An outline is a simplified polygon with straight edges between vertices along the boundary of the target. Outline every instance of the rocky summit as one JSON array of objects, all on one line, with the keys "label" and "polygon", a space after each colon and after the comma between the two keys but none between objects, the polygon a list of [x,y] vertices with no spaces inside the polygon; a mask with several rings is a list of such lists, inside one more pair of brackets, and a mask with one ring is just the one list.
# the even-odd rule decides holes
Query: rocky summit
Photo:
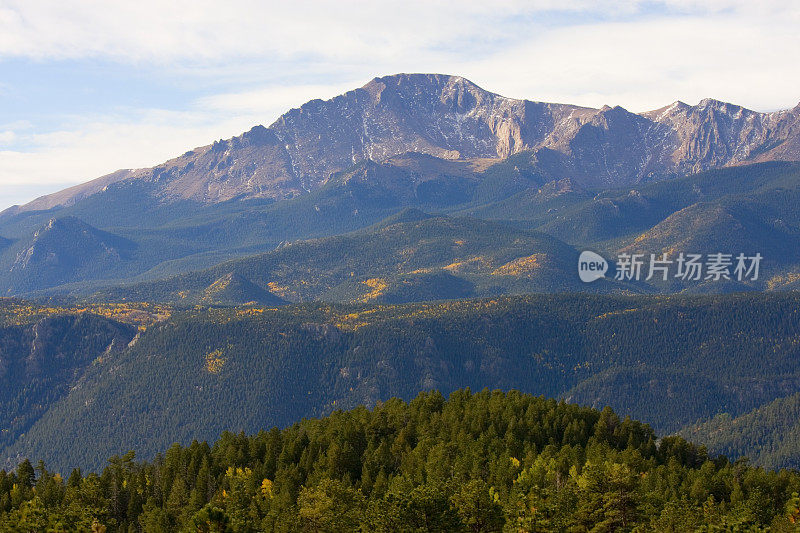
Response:
[{"label": "rocky summit", "polygon": [[133,180],[147,185],[148,194],[166,201],[185,199],[206,203],[248,198],[284,199],[304,194],[325,185],[333,174],[364,160],[381,161],[406,153],[426,154],[440,159],[479,162],[483,167],[526,150],[541,173],[552,179],[568,178],[585,187],[610,187],[681,176],[716,168],[753,162],[800,160],[800,107],[765,114],[708,98],[693,106],[678,101],[658,110],[636,114],[617,106],[598,109],[509,98],[486,91],[463,77],[435,74],[399,74],[374,79],[362,87],[326,101],[313,100],[280,116],[270,127],[257,126],[239,136],[200,147],[153,168],[121,171],[37,200],[13,211],[44,209],[71,204],[115,185]]}]

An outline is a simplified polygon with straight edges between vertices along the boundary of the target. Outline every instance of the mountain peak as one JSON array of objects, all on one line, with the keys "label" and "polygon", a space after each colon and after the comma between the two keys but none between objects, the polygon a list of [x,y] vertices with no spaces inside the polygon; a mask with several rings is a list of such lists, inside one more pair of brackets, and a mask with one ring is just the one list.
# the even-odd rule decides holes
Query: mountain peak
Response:
[{"label": "mountain peak", "polygon": [[100,230],[73,216],[52,217],[28,239],[17,253],[10,268],[12,279],[11,286],[16,290],[24,290],[34,286],[45,286],[83,279],[102,273],[106,275],[112,274],[115,268],[127,261],[137,246],[134,242],[122,237]]},{"label": "mountain peak", "polygon": [[[508,98],[485,90],[462,76],[444,74],[401,73],[374,78],[363,86],[326,101],[315,99],[285,113],[268,127],[257,126],[237,137],[193,150],[154,168],[121,172],[42,199],[6,214],[71,205],[121,180],[139,180],[158,201],[187,199],[203,203],[217,203],[239,198],[286,199],[319,189],[338,174],[363,161],[385,162],[402,154],[414,153],[449,161],[497,161],[524,151],[533,151],[543,172],[555,179],[569,177],[582,186],[624,185],[747,162],[756,150],[760,160],[796,160],[796,150],[786,149],[800,144],[800,126],[790,113],[758,113],[708,97],[692,107],[680,101],[650,112],[634,114],[616,105],[597,109]],[[723,137],[708,136],[708,127],[723,132]],[[784,145],[784,149],[765,152],[762,147]],[[721,115],[732,125],[719,129]]]},{"label": "mountain peak", "polygon": [[676,101],[666,106],[647,112],[641,113],[641,115],[657,122],[662,120],[665,118],[683,114],[684,116],[693,107],[679,100]]},{"label": "mountain peak", "polygon": [[283,305],[287,302],[265,289],[258,286],[249,280],[234,272],[227,272],[206,288],[202,300],[205,303],[216,305],[239,305],[253,303],[268,305]]},{"label": "mountain peak", "polygon": [[493,99],[500,97],[483,89],[471,81],[459,76],[440,74],[403,73],[375,78],[361,88],[369,93],[376,105],[399,110],[412,110],[417,109],[429,111],[450,112],[465,114]]},{"label": "mountain peak", "polygon": [[713,98],[704,98],[699,101],[697,107],[702,107],[717,106],[724,105],[724,102],[721,101]]},{"label": "mountain peak", "polygon": [[75,216],[68,215],[67,216],[55,217],[49,219],[46,224],[34,233],[34,239],[48,232],[59,231],[86,232],[99,231]]},{"label": "mountain peak", "polygon": [[477,84],[461,76],[445,74],[429,73],[398,73],[396,74],[383,76],[374,78],[363,87],[366,88],[375,85],[381,84],[388,87],[397,87],[402,86],[432,89],[440,88],[457,85],[483,91]]},{"label": "mountain peak", "polygon": [[749,111],[741,106],[727,102],[711,98],[703,98],[695,108],[700,110],[711,109],[720,110],[724,112],[732,112]]}]

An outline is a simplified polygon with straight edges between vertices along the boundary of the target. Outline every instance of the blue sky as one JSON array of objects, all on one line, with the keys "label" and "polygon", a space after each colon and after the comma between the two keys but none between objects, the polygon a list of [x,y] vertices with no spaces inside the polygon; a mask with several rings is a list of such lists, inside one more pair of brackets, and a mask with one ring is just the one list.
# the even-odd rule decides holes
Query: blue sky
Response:
[{"label": "blue sky", "polygon": [[295,1],[291,3],[236,0],[228,2],[139,0],[135,3],[77,0],[69,2],[0,0],[0,209],[123,168],[151,166],[192,148],[241,133],[255,124],[269,124],[283,112],[312,98],[328,98],[366,83],[371,77],[399,72],[437,72],[463,75],[485,88],[512,97],[596,106],[619,104],[635,112],[660,107],[678,99],[691,103],[710,96],[765,111],[792,107],[800,101],[800,75],[795,67],[800,46],[800,9],[791,1],[744,2],[731,0],[647,2],[560,1],[440,2]]}]

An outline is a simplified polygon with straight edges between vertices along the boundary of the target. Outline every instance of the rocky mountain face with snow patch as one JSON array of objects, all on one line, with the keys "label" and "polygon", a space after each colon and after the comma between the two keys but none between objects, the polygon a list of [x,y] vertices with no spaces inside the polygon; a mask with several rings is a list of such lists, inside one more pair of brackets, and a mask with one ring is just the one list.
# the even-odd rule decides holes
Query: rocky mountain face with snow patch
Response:
[{"label": "rocky mountain face with snow patch", "polygon": [[769,113],[760,113],[735,105],[711,99],[705,99],[695,106],[690,106],[682,102],[676,102],[662,109],[642,114],[646,119],[667,127],[663,153],[667,157],[666,164],[670,164],[679,174],[691,174],[712,168],[744,163],[778,160],[800,160],[800,104],[793,109]]},{"label": "rocky mountain face with snow patch", "polygon": [[511,99],[487,91],[462,77],[433,74],[401,74],[374,79],[364,86],[327,101],[313,100],[284,114],[269,127],[257,126],[240,136],[198,148],[154,168],[120,172],[38,200],[14,211],[49,208],[72,203],[119,183],[134,180],[148,185],[149,194],[164,200],[187,199],[209,204],[239,198],[287,198],[304,194],[326,184],[332,175],[364,160],[382,161],[406,153],[420,153],[447,160],[468,160],[486,165],[526,150],[547,178],[558,179],[568,178],[585,187],[609,187],[690,174],[717,167],[775,160],[800,160],[800,108],[770,113],[760,113],[714,100],[703,100],[695,107],[679,102],[658,110],[637,114],[618,107],[593,108]]}]

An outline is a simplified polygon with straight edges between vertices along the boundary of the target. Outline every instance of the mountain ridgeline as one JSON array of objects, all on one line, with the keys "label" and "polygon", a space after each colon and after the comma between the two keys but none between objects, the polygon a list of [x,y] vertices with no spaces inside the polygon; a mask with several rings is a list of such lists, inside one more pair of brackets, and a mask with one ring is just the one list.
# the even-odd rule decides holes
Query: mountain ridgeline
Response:
[{"label": "mountain ridgeline", "polygon": [[[66,294],[83,298],[99,289],[125,286],[205,270],[229,260],[269,253],[287,244],[363,231],[410,208],[437,216],[468,217],[497,221],[513,231],[538,231],[576,248],[591,248],[612,256],[619,252],[751,253],[759,247],[769,271],[755,284],[686,285],[676,282],[615,289],[648,292],[759,290],[790,287],[798,277],[797,236],[800,232],[795,208],[800,171],[792,161],[800,160],[800,108],[764,114],[709,99],[693,107],[679,102],[658,110],[636,114],[615,106],[596,109],[505,98],[457,76],[405,74],[377,78],[360,88],[327,101],[314,100],[286,113],[268,127],[258,126],[240,136],[191,150],[151,169],[124,170],[0,213],[0,293],[9,296]],[[574,273],[562,273],[562,283],[528,281],[536,257],[552,254],[533,245],[513,259],[529,267],[504,269],[509,274],[499,284],[473,279],[443,269],[454,263],[480,263],[479,256],[451,253],[449,259],[419,267],[455,288],[442,293],[475,296],[536,291],[576,290]],[[252,302],[304,293],[302,300],[325,298],[357,302],[363,294],[340,287],[341,280],[312,292],[293,285],[275,294],[267,283],[283,286],[281,276],[266,280],[242,277],[239,287],[254,283]],[[227,267],[204,286],[177,290],[199,295],[222,276],[239,272]],[[436,292],[399,289],[405,299],[437,298]],[[391,275],[401,279],[417,275],[399,265]],[[374,271],[354,283],[392,276]],[[440,240],[454,233],[445,223]],[[225,296],[218,301],[238,304],[243,301]],[[504,266],[491,262],[492,272]]]},{"label": "mountain ridgeline", "polygon": [[[91,226],[80,217],[95,220],[106,207],[78,204],[67,209],[13,216],[0,230],[17,238],[0,251],[0,279],[7,295],[60,296],[117,301],[146,300],[185,304],[241,304],[249,302],[326,300],[339,302],[378,301],[396,302],[539,292],[720,292],[792,289],[800,278],[800,218],[795,207],[800,199],[800,165],[793,163],[766,163],[711,171],[701,174],[618,189],[589,191],[568,180],[544,182],[520,157],[472,175],[452,176],[449,170],[422,193],[407,169],[399,171],[396,162],[360,164],[317,191],[288,201],[232,201],[195,210],[188,207],[180,219],[158,223],[158,217],[174,209],[162,206],[152,216],[152,228]],[[577,257],[581,249],[593,249],[613,261],[620,253],[663,254],[696,253],[761,254],[764,259],[757,279],[725,282],[661,280],[621,282],[610,279],[593,284],[580,284],[576,271]],[[239,290],[215,300],[215,282],[235,273]],[[512,161],[520,175],[507,180]],[[402,161],[420,161],[410,155]]]},{"label": "mountain ridgeline", "polygon": [[598,109],[507,98],[490,92],[459,76],[428,74],[401,74],[376,78],[364,86],[327,101],[313,100],[282,115],[269,127],[258,126],[240,136],[189,151],[182,156],[152,169],[119,172],[72,190],[38,200],[22,209],[43,209],[72,203],[120,182],[139,181],[149,183],[153,195],[168,198],[184,198],[213,203],[241,197],[282,198],[324,186],[331,175],[359,161],[382,161],[407,153],[424,154],[447,160],[501,159],[527,150],[553,178],[571,177],[584,185],[627,185],[647,178],[689,174],[738,163],[800,159],[800,108],[770,113],[760,113],[709,98],[692,107],[679,101],[658,110],[637,114],[617,106]]}]

